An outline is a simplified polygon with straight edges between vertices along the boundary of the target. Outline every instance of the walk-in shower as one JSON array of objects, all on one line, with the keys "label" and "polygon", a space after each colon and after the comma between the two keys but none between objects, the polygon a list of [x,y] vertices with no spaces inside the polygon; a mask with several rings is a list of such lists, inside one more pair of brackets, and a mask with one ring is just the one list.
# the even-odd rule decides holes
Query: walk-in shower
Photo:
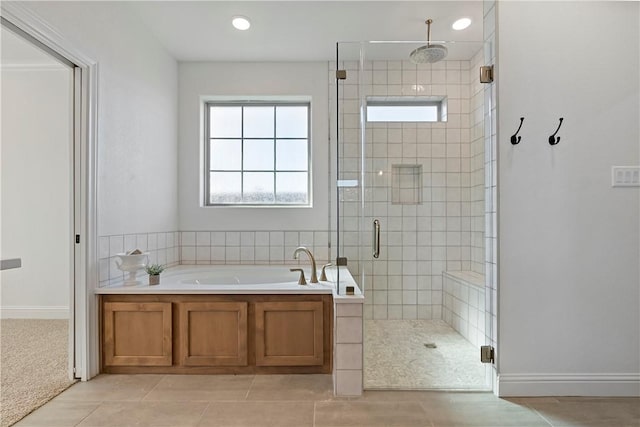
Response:
[{"label": "walk-in shower", "polygon": [[364,319],[364,388],[429,389],[490,389],[489,370],[480,361],[480,346],[486,344],[491,324],[486,314],[492,310],[484,295],[485,243],[485,135],[491,135],[491,91],[479,81],[479,67],[485,64],[485,48],[482,42],[438,42],[449,55],[438,62],[412,63],[410,54],[423,46],[425,42],[356,42],[337,44],[337,60],[330,65],[332,107],[332,153],[336,170],[337,256],[344,259],[365,294]]}]

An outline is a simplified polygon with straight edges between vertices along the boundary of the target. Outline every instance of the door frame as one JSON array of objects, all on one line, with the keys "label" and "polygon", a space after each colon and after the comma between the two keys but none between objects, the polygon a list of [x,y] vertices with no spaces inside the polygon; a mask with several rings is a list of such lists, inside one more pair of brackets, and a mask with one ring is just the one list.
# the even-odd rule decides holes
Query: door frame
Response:
[{"label": "door frame", "polygon": [[54,28],[22,4],[11,2],[3,2],[0,6],[0,14],[2,18],[22,32],[35,44],[40,44],[64,60],[74,64],[74,99],[73,142],[74,154],[73,189],[74,235],[79,236],[79,243],[74,243],[74,279],[71,288],[70,310],[69,371],[71,377],[85,381],[98,374],[99,367],[97,303],[94,291],[98,283],[97,258],[97,119],[98,63],[80,51]]}]

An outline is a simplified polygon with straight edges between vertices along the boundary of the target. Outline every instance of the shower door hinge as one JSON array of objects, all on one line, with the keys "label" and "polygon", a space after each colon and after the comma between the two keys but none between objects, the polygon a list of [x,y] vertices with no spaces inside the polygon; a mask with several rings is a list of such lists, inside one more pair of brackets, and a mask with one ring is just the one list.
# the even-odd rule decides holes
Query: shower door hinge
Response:
[{"label": "shower door hinge", "polygon": [[481,346],[481,362],[484,363],[494,363],[495,359],[494,351],[494,347],[490,346]]},{"label": "shower door hinge", "polygon": [[339,80],[344,80],[347,78],[347,74],[346,70],[336,70],[336,79]]},{"label": "shower door hinge", "polygon": [[336,260],[336,266],[347,266],[348,264],[348,262],[347,257],[337,257]]},{"label": "shower door hinge", "polygon": [[480,83],[492,83],[494,80],[493,65],[489,66],[481,66],[480,69]]},{"label": "shower door hinge", "polygon": [[75,236],[75,243],[78,244],[80,243],[80,236],[81,235],[77,234]]}]

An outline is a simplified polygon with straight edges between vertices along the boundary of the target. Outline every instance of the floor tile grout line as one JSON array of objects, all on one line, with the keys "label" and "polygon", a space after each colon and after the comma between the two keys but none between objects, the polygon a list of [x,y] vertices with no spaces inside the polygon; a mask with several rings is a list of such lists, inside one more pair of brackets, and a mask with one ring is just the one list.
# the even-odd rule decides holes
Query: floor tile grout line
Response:
[{"label": "floor tile grout line", "polygon": [[143,396],[139,400],[139,402],[147,402],[145,399],[149,394],[155,390],[158,386],[167,376],[168,375],[162,375],[161,377],[155,385]]},{"label": "floor tile grout line", "polygon": [[554,424],[544,416],[536,409],[528,405],[524,405],[532,411],[547,423],[550,427],[554,427]]},{"label": "floor tile grout line", "polygon": [[197,421],[194,425],[196,427],[202,424],[202,422],[204,415],[211,405],[212,402],[209,401],[205,406],[200,415],[200,416]]},{"label": "floor tile grout line", "polygon": [[247,401],[249,394],[256,380],[256,376],[255,374],[251,382],[251,383],[248,388],[244,398],[245,401]]},{"label": "floor tile grout line", "polygon": [[316,423],[316,407],[318,402],[314,400],[313,405],[312,423],[312,427],[315,427]]},{"label": "floor tile grout line", "polygon": [[100,401],[96,407],[85,416],[81,418],[78,422],[74,424],[74,427],[76,427],[78,426],[91,415],[95,412],[103,405],[104,401]]}]

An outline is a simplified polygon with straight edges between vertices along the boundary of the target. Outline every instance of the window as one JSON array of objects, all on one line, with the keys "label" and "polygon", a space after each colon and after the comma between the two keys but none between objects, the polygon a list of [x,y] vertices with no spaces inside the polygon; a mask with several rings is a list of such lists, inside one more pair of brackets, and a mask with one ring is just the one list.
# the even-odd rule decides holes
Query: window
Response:
[{"label": "window", "polygon": [[309,132],[310,103],[263,102],[257,103],[226,103],[208,102],[206,106],[207,143],[206,148],[206,205],[310,205],[310,144]]},{"label": "window", "polygon": [[367,122],[445,122],[447,118],[446,98],[442,97],[367,97]]}]

